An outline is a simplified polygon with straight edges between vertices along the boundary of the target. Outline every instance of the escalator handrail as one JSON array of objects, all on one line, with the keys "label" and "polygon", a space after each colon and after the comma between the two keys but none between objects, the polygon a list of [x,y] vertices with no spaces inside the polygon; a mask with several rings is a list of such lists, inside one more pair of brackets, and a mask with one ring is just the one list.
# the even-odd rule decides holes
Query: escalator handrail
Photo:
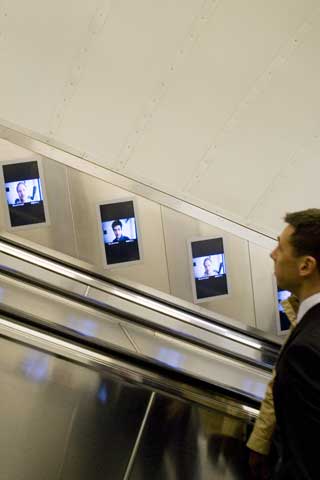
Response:
[{"label": "escalator handrail", "polygon": [[[218,321],[213,323],[195,315],[176,308],[142,294],[138,294],[130,289],[114,284],[113,280],[105,279],[97,275],[83,271],[75,266],[66,265],[60,260],[49,258],[45,255],[34,252],[16,245],[13,245],[11,241],[0,239],[0,252],[27,262],[56,274],[61,275],[68,279],[136,304],[148,309],[162,314],[186,324],[206,332],[223,337],[258,351],[268,351],[274,358],[278,355],[279,346],[268,341],[255,338],[251,335],[240,332],[229,326],[223,325]],[[167,322],[160,327],[169,331],[170,327]],[[171,333],[178,335],[182,333],[174,329]],[[8,271],[3,264],[0,268],[8,274]],[[272,368],[265,365],[261,365],[266,368]],[[86,300],[91,300],[87,295]]]},{"label": "escalator handrail", "polygon": [[85,340],[67,338],[60,333],[47,333],[43,328],[36,328],[17,322],[17,318],[12,319],[7,315],[0,314],[0,337],[16,341],[27,346],[38,349],[83,365],[103,369],[127,382],[142,386],[172,396],[181,400],[188,401],[210,409],[218,410],[229,415],[252,422],[256,419],[259,412],[259,403],[256,398],[247,396],[234,390],[229,392],[222,392],[219,385],[213,386],[202,381],[200,382],[184,374],[171,375],[169,371],[164,368],[156,368],[142,362],[138,363],[121,357],[118,353],[113,352],[111,354]]}]

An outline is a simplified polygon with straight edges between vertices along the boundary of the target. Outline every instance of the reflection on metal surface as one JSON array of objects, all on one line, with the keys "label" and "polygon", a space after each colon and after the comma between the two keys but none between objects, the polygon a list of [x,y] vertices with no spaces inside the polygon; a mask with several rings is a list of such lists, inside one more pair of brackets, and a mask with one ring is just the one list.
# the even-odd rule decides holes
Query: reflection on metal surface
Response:
[{"label": "reflection on metal surface", "polygon": [[[47,354],[51,367],[51,373],[45,384],[38,383],[34,375],[39,376],[34,367],[46,355],[31,347],[0,338],[0,379],[1,383],[0,436],[0,479],[86,480],[90,478],[97,480],[122,478],[134,447],[143,420],[150,396],[149,391],[113,379],[106,370],[102,372],[95,368],[86,368],[82,365],[70,362],[67,357],[57,357]],[[28,358],[27,375],[20,369],[21,363]],[[96,398],[99,391],[101,398]]]},{"label": "reflection on metal surface", "polygon": [[[36,255],[28,253],[28,259],[33,258],[32,263],[28,263],[23,260],[19,259],[19,255],[24,255],[24,250],[8,245],[9,250],[15,257],[2,253],[6,268],[12,268],[18,272],[22,280],[38,284],[40,278],[45,280],[47,271],[48,279],[44,285],[48,288],[58,289],[69,296],[71,291],[76,293],[76,298],[89,302],[104,308],[106,312],[110,310],[120,316],[128,317],[128,311],[132,320],[149,326],[157,330],[166,330],[172,335],[181,337],[214,350],[222,352],[270,369],[275,360],[277,351],[272,350],[264,343],[255,340],[245,335],[215,324],[210,324],[201,319],[149,299],[137,294],[118,287],[111,286],[106,282],[99,281],[86,275],[82,278],[82,273],[73,270],[73,277],[81,277],[84,282],[90,278],[90,283],[99,284],[103,289],[94,288],[71,278],[55,273],[55,262],[44,260],[50,271],[40,268],[38,264],[43,260]],[[72,326],[72,329],[84,335],[92,329],[92,336],[104,340],[102,323],[95,331],[93,324],[81,325],[82,322],[77,320],[78,327]],[[119,344],[126,343],[121,332],[113,328],[114,333],[118,338]],[[0,241],[0,248],[7,248],[6,243]],[[63,272],[67,275],[70,269],[66,268]],[[63,327],[69,327],[69,322],[65,322]],[[107,336],[110,340],[111,332],[110,328]],[[81,290],[86,293],[85,297],[80,294]],[[20,275],[20,264],[23,271]],[[30,303],[28,298],[25,303]],[[111,293],[104,291],[109,289]],[[13,266],[10,265],[13,259]],[[60,314],[56,318],[60,319]],[[60,320],[60,325],[64,323]],[[80,329],[84,329],[83,334]]]},{"label": "reflection on metal surface", "polygon": [[[254,339],[247,335],[219,325],[219,315],[217,315],[217,323],[209,323],[214,321],[214,317],[208,317],[209,322],[197,316],[190,313],[186,313],[181,310],[166,304],[146,297],[142,295],[111,284],[106,281],[99,280],[89,275],[58,263],[44,258],[8,244],[0,240],[0,251],[12,256],[26,261],[35,266],[57,274],[69,279],[94,288],[94,290],[89,290],[86,296],[88,298],[109,304],[103,298],[103,294],[109,294],[145,308],[169,317],[168,320],[170,323],[170,318],[177,319],[186,324],[198,327],[209,333],[211,332],[229,339],[243,345],[260,351],[263,347],[262,342]],[[60,283],[58,278],[54,286],[60,288]],[[237,324],[238,329],[248,330],[243,326]],[[36,279],[39,276],[34,275]]]},{"label": "reflection on metal surface", "polygon": [[[8,479],[85,480],[89,479],[158,480],[200,479],[247,480],[247,456],[245,441],[256,411],[245,404],[214,394],[209,408],[201,408],[201,402],[194,403],[195,397],[189,402],[169,396],[164,391],[155,393],[144,387],[143,377],[153,376],[151,372],[140,371],[140,381],[127,384],[122,363],[113,359],[113,368],[110,358],[103,362],[103,356],[26,328],[0,318],[0,374],[2,402],[0,412],[0,452],[1,478]],[[27,358],[31,373],[36,364],[45,358],[49,359],[50,371],[45,384],[34,385],[36,379],[21,370],[21,366]],[[180,385],[179,396],[183,396],[185,385]],[[168,389],[169,379],[162,386]],[[35,348],[37,342],[42,351]],[[62,348],[56,349],[57,342]]]},{"label": "reflection on metal surface", "polygon": [[109,374],[128,382],[139,385],[145,385],[152,388],[162,390],[172,395],[215,409],[219,411],[223,411],[227,408],[229,413],[243,419],[249,420],[258,414],[258,410],[248,411],[244,409],[242,404],[217,395],[212,391],[200,389],[168,378],[158,373],[135,366],[134,364],[119,360],[114,357],[101,354],[80,346],[43,333],[0,317],[0,336],[4,336],[49,352],[79,363],[96,368],[108,369]]},{"label": "reflection on metal surface", "polygon": [[21,369],[24,375],[33,381],[41,383],[46,381],[48,379],[49,369],[49,364],[50,360],[49,356],[42,353],[32,351],[22,362]]},{"label": "reflection on metal surface", "polygon": [[67,300],[59,295],[40,290],[13,279],[4,278],[0,276],[4,290],[4,298],[2,306],[7,312],[19,315],[39,325],[47,325],[59,332],[71,334],[77,338],[81,337],[120,352],[133,355],[137,358],[159,365],[165,366],[171,370],[177,371],[205,381],[210,384],[217,385],[258,399],[262,398],[269,376],[264,370],[255,368],[213,351],[173,337],[167,334],[161,334],[143,326],[124,321],[113,315],[97,312],[91,307],[84,306],[73,300]]},{"label": "reflection on metal surface", "polygon": [[140,446],[141,439],[144,433],[145,428],[149,417],[149,415],[155,399],[155,393],[153,392],[150,397],[150,399],[143,419],[137,438],[132,452],[123,480],[128,480],[130,477],[134,463],[135,460],[137,455],[138,450]]},{"label": "reflection on metal surface", "polygon": [[224,480],[248,480],[249,476],[247,457],[248,453],[245,447],[245,441],[248,431],[248,424],[234,417],[214,411],[210,411],[159,395],[158,394],[151,410],[130,480],[146,480],[151,478],[155,480],[177,480],[181,479],[190,480],[198,479],[203,480],[219,479]]},{"label": "reflection on metal surface", "polygon": [[182,354],[178,351],[170,348],[160,347],[159,352],[157,357],[160,362],[164,363],[173,368],[178,368],[179,366],[180,368],[183,363],[183,358]]}]

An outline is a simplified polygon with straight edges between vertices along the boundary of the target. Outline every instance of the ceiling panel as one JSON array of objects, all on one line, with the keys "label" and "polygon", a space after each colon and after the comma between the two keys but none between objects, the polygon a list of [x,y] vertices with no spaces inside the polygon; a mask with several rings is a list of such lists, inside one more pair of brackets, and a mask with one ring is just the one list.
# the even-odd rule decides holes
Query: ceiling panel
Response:
[{"label": "ceiling panel", "polygon": [[184,0],[153,2],[147,0],[131,1],[119,0],[113,3],[108,23],[91,48],[85,70],[74,91],[71,99],[63,113],[63,118],[59,130],[53,133],[55,139],[84,151],[101,164],[110,166],[115,162],[131,131],[138,128],[138,121],[148,106],[160,94],[162,77],[166,76],[172,62],[178,54],[180,46],[184,44],[186,35],[192,27],[195,17],[201,13],[203,2],[199,0]]},{"label": "ceiling panel", "polygon": [[72,0],[65,2],[61,0],[52,1],[40,0],[19,1],[15,0],[3,0],[0,4],[0,62],[1,66],[0,85],[0,117],[8,121],[41,134],[48,134],[50,126],[51,116],[61,96],[69,71],[72,62],[83,42],[85,43],[88,33],[88,27],[97,7],[98,1]]},{"label": "ceiling panel", "polygon": [[[136,145],[130,146],[133,153],[129,156],[125,170],[127,174],[159,186],[180,191],[189,186],[197,176],[199,167],[206,158],[207,152],[215,143],[257,82],[292,36],[314,9],[316,2],[287,1],[281,2],[274,1],[238,2],[225,0],[219,3],[216,9],[203,25],[201,33],[194,47],[173,78],[166,95],[144,130],[136,139]],[[210,184],[217,182],[213,171]],[[223,189],[224,177],[219,180]],[[228,142],[234,144],[230,136]]]},{"label": "ceiling panel", "polygon": [[267,229],[272,232],[280,232],[283,226],[283,218],[286,212],[300,210],[308,208],[320,208],[319,183],[320,145],[320,127],[317,133],[309,143],[299,150],[293,158],[289,169],[284,169],[267,191],[251,214],[248,220],[249,225],[254,225],[260,228]]},{"label": "ceiling panel", "polygon": [[307,144],[320,129],[320,97],[319,93],[320,71],[320,59],[316,45],[320,46],[320,16],[314,18],[312,27],[307,31],[290,56],[284,59],[277,69],[270,72],[270,78],[264,87],[245,106],[214,148],[208,154],[206,160],[207,166],[194,181],[190,193],[195,200],[202,200],[218,206],[243,218],[247,217],[258,202],[284,169],[290,170],[293,159],[297,151]]},{"label": "ceiling panel", "polygon": [[[297,172],[304,153],[312,151],[320,127],[320,59],[320,28],[319,3],[315,0],[239,0],[164,0],[160,2],[120,0],[27,1],[1,0],[0,5],[0,118],[21,130],[27,129],[34,136],[77,152],[85,158],[220,214],[263,231],[278,229],[283,208],[314,204],[316,197],[308,185],[308,178]],[[308,160],[317,174],[320,169],[313,153]]]}]

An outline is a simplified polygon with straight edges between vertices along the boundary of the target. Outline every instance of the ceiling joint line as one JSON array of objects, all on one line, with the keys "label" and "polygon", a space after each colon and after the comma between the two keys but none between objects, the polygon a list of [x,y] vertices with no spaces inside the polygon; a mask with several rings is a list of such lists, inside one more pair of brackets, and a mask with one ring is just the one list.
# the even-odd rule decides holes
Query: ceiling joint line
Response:
[{"label": "ceiling joint line", "polygon": [[206,173],[209,167],[212,167],[217,160],[217,155],[218,147],[224,144],[226,138],[234,127],[236,126],[243,111],[247,109],[267,87],[273,77],[274,73],[284,65],[287,61],[300,46],[305,38],[312,30],[316,25],[316,18],[320,13],[320,8],[317,6],[308,17],[308,19],[304,19],[295,30],[295,31],[285,43],[281,45],[270,63],[261,74],[259,74],[249,88],[247,94],[244,98],[233,111],[217,134],[212,142],[201,157],[199,162],[194,169],[192,174],[183,187],[183,191],[190,192],[194,185],[199,182]]},{"label": "ceiling joint line", "polygon": [[111,14],[112,6],[112,0],[96,0],[97,6],[87,25],[86,32],[72,61],[70,70],[60,96],[60,100],[52,115],[48,131],[48,140],[51,140],[59,131],[63,121],[64,115],[76,92],[85,70],[92,49],[99,35],[103,30]]},{"label": "ceiling joint line", "polygon": [[115,156],[112,165],[116,171],[121,171],[125,169],[135,150],[139,144],[151,122],[153,117],[161,102],[166,96],[172,81],[172,78],[183,63],[198,41],[201,35],[204,23],[208,21],[213,15],[217,8],[221,0],[205,0],[201,5],[199,13],[191,23],[191,25],[183,39],[174,56],[174,60],[169,63],[165,73],[155,86],[154,92],[138,115],[133,127],[126,137],[124,142]]}]

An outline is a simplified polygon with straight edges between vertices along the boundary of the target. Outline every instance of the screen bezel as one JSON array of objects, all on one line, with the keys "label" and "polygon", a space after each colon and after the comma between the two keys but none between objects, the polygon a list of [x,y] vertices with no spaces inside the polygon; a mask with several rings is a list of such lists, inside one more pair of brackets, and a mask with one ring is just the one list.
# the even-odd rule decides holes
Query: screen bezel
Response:
[{"label": "screen bezel", "polygon": [[[99,241],[101,254],[103,263],[103,267],[107,269],[113,269],[127,266],[131,265],[135,265],[143,263],[143,252],[141,235],[138,208],[136,199],[131,197],[124,198],[99,202],[96,206],[97,220],[97,224],[99,235]],[[125,202],[132,202],[133,206],[138,247],[140,256],[139,260],[135,260],[123,262],[108,264],[105,250],[105,246],[101,224],[101,219],[100,206],[110,205],[123,203]]]},{"label": "screen bezel", "polygon": [[[43,167],[41,159],[34,159],[30,158],[28,159],[19,160],[1,161],[0,164],[0,180],[2,187],[2,194],[1,198],[4,205],[5,215],[5,219],[6,229],[15,231],[19,230],[39,228],[50,226],[50,220],[48,204],[47,199],[47,194]],[[21,164],[35,162],[37,163],[39,178],[41,182],[41,187],[43,198],[43,203],[45,218],[45,222],[32,223],[23,225],[13,226],[11,223],[9,208],[9,203],[8,205],[5,189],[6,182],[5,181],[3,167],[7,165]]]},{"label": "screen bezel", "polygon": [[[196,305],[202,303],[223,298],[230,297],[231,293],[230,274],[228,266],[228,250],[227,243],[226,239],[224,235],[216,235],[218,236],[202,237],[194,237],[187,240],[188,257],[190,278],[191,282],[192,290],[193,301]],[[193,264],[192,247],[192,243],[202,241],[215,240],[218,239],[222,239],[223,246],[224,252],[226,275],[227,281],[228,293],[217,295],[212,296],[204,298],[198,299],[196,289],[196,280],[193,273]]]},{"label": "screen bezel", "polygon": [[[273,282],[274,299],[275,299],[274,305],[275,309],[275,315],[276,327],[277,335],[282,336],[287,335],[290,330],[290,325],[288,329],[284,330],[281,329],[280,313],[278,309],[278,288],[276,278],[274,274],[273,274],[272,278]],[[291,326],[291,323],[289,319],[290,324]]]}]

